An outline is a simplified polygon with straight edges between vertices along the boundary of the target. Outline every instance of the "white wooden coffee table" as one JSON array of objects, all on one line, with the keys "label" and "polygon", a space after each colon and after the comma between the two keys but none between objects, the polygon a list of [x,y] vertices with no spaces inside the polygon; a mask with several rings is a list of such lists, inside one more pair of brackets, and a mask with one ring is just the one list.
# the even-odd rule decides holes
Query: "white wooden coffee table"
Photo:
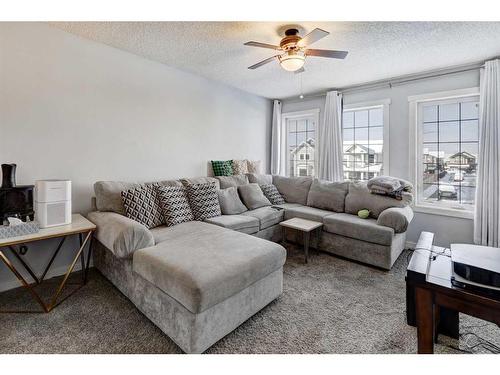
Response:
[{"label": "white wooden coffee table", "polygon": [[294,218],[287,220],[280,223],[282,227],[283,234],[282,241],[284,245],[286,242],[286,229],[288,228],[297,230],[303,233],[305,261],[305,263],[308,263],[308,256],[310,237],[310,232],[316,231],[316,249],[318,249],[319,241],[322,227],[323,223],[305,219],[299,218]]}]

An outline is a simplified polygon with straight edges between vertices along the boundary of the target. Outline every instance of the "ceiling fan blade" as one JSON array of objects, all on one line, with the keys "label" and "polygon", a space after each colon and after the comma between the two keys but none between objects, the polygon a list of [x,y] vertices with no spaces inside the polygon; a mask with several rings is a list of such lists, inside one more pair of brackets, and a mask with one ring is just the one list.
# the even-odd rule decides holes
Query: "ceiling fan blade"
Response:
[{"label": "ceiling fan blade", "polygon": [[295,74],[299,74],[305,72],[305,70],[303,67],[299,69],[294,72]]},{"label": "ceiling fan blade", "polygon": [[326,31],[318,28],[316,28],[308,34],[301,39],[297,44],[300,47],[305,47],[312,44],[330,34]]},{"label": "ceiling fan blade", "polygon": [[249,46],[265,48],[276,50],[278,50],[281,48],[278,46],[265,43],[257,42],[253,41],[249,41],[249,42],[244,43],[244,45]]},{"label": "ceiling fan blade", "polygon": [[346,51],[329,50],[313,49],[307,49],[305,53],[308,56],[324,57],[328,58],[332,58],[343,59],[347,56],[348,52]]},{"label": "ceiling fan blade", "polygon": [[250,69],[255,69],[268,63],[274,60],[278,55],[277,55],[270,57],[253,65],[247,68]]}]

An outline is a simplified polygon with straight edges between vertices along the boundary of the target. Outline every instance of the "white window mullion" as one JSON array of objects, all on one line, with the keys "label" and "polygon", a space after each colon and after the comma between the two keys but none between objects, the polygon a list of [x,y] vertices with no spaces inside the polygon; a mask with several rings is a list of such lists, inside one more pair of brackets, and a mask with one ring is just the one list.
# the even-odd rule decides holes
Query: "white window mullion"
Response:
[{"label": "white window mullion", "polygon": [[342,124],[344,156],[344,179],[354,179],[367,180],[378,175],[390,173],[389,164],[389,110],[390,100],[386,99],[378,101],[345,105],[343,109],[343,119]]},{"label": "white window mullion", "polygon": [[477,170],[478,150],[478,122],[479,116],[478,107],[479,97],[477,88],[415,96],[409,98],[410,126],[410,161],[411,173],[416,189],[415,211],[470,218],[474,208],[475,174]]}]

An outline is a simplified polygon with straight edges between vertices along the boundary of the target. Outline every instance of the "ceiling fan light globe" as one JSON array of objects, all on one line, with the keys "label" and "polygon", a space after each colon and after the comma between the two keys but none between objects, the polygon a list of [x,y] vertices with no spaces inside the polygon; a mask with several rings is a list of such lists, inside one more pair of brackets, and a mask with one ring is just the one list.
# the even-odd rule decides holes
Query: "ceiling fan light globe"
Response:
[{"label": "ceiling fan light globe", "polygon": [[282,68],[287,71],[292,72],[296,71],[300,69],[304,66],[305,60],[305,56],[296,54],[290,55],[287,54],[279,57],[279,61]]}]

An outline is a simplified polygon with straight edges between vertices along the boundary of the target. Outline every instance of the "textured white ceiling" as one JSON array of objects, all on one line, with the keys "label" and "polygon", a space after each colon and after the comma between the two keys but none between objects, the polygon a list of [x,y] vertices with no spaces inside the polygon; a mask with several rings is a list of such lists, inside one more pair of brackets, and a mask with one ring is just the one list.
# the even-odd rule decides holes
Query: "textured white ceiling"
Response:
[{"label": "textured white ceiling", "polygon": [[[317,27],[327,30],[330,35],[314,44],[314,48],[346,50],[350,52],[345,60],[339,60],[309,57],[305,64],[306,71],[301,75],[303,90],[305,94],[336,87],[340,87],[438,68],[443,68],[480,60],[500,54],[500,22],[300,22],[306,33]],[[218,81],[267,98],[284,98],[300,94],[300,76],[282,70],[276,61],[255,70],[247,70],[248,66],[273,55],[273,50],[244,46],[244,42],[251,40],[277,44],[281,38],[277,31],[286,22],[64,22],[51,25],[86,38],[134,53],[156,61]]]}]

